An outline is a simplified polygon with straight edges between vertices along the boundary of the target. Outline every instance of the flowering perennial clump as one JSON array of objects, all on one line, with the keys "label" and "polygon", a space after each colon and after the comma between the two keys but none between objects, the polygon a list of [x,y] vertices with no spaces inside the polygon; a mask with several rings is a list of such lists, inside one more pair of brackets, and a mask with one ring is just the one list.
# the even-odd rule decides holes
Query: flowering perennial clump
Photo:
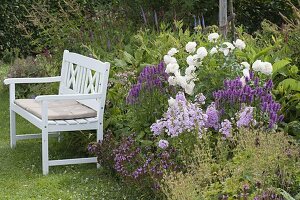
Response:
[{"label": "flowering perennial clump", "polygon": [[113,150],[114,158],[114,169],[125,178],[138,179],[146,176],[150,176],[156,179],[162,179],[163,171],[169,169],[176,170],[178,167],[172,159],[176,154],[176,150],[172,147],[167,149],[168,145],[168,141],[164,140],[161,140],[159,145],[163,150],[157,154],[153,153],[151,148],[147,148],[143,149],[137,146],[136,141],[133,134],[123,140],[117,148]]},{"label": "flowering perennial clump", "polygon": [[219,132],[223,134],[225,138],[226,138],[230,137],[232,129],[232,125],[230,121],[227,119],[226,119],[221,123],[221,127],[219,131]]},{"label": "flowering perennial clump", "polygon": [[213,93],[217,110],[222,110],[222,114],[224,114],[224,108],[229,107],[229,108],[242,109],[242,104],[247,106],[238,114],[239,118],[237,122],[237,127],[245,126],[249,126],[252,121],[255,125],[255,121],[253,119],[254,112],[253,107],[257,108],[256,109],[256,117],[266,115],[268,116],[268,127],[273,128],[276,123],[283,120],[283,115],[278,115],[281,107],[279,103],[275,102],[272,96],[271,92],[273,85],[272,80],[268,80],[264,85],[260,85],[260,81],[258,77],[254,77],[254,73],[250,72],[248,77],[246,77],[246,85],[243,85],[242,81],[238,78],[231,80],[224,80],[224,89],[219,90]]},{"label": "flowering perennial clump", "polygon": [[164,86],[167,81],[169,76],[168,75],[165,71],[165,67],[163,62],[162,62],[156,66],[147,66],[143,69],[138,78],[138,83],[133,85],[130,90],[126,99],[127,104],[135,104],[138,102],[140,95],[143,90],[150,91],[156,90],[157,89],[163,91],[167,89]]},{"label": "flowering perennial clump", "polygon": [[237,127],[239,127],[239,128],[244,126],[245,127],[249,127],[253,122],[255,125],[255,119],[253,119],[253,115],[254,107],[246,107],[242,109],[238,115]]},{"label": "flowering perennial clump", "polygon": [[219,126],[219,112],[216,108],[215,104],[213,103],[210,105],[209,105],[206,111],[207,118],[206,125],[207,128],[215,128],[213,129],[218,130]]},{"label": "flowering perennial clump", "polygon": [[182,133],[187,132],[196,131],[200,137],[205,130],[205,126],[207,119],[207,114],[203,113],[202,109],[197,106],[197,104],[191,103],[186,99],[184,93],[179,92],[176,96],[175,100],[164,115],[165,116],[156,122],[157,123],[152,124],[150,128],[154,135],[159,135],[165,132],[168,136],[175,137]]},{"label": "flowering perennial clump", "polygon": [[[218,52],[222,52],[226,56],[233,52],[235,48],[242,50],[246,47],[245,42],[238,38],[234,43],[226,42],[222,43],[220,47],[216,46],[212,47],[209,51],[203,46],[197,48],[197,42],[188,42],[185,47],[185,51],[189,54],[186,58],[186,62],[189,67],[185,67],[185,73],[183,76],[181,73],[180,67],[174,55],[180,52],[175,48],[171,48],[168,52],[164,57],[164,61],[166,65],[166,73],[170,74],[170,77],[168,79],[169,84],[173,86],[179,86],[184,89],[184,92],[192,96],[194,92],[195,82],[198,80],[196,72],[203,64],[204,59],[210,54],[212,56]],[[207,37],[210,42],[215,44],[219,38],[219,33],[212,33]]]}]

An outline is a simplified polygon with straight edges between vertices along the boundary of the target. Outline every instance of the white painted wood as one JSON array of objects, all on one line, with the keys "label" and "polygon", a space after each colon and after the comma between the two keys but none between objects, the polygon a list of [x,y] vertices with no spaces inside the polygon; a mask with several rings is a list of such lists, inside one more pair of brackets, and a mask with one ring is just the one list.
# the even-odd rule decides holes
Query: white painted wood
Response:
[{"label": "white painted wood", "polygon": [[72,159],[56,160],[50,160],[49,162],[49,166],[53,166],[66,165],[74,164],[91,163],[96,163],[97,161],[97,157],[91,157],[87,158],[82,158]]},{"label": "white painted wood", "polygon": [[[49,173],[49,166],[86,163],[97,163],[97,157],[59,160],[55,160],[49,161],[48,144],[48,140],[49,136],[65,131],[92,130],[97,130],[97,140],[103,140],[103,118],[108,78],[109,74],[110,64],[106,62],[102,62],[97,60],[64,50],[62,65],[61,76],[44,78],[21,78],[7,79],[3,82],[10,85],[10,125],[11,147],[15,147],[17,140],[31,139],[36,138],[42,138],[42,162],[43,174],[46,175]],[[36,97],[36,101],[40,101],[42,105],[42,120],[14,103],[15,97],[15,84],[22,83],[49,83],[51,82],[60,82],[59,91],[59,95],[44,95]],[[93,109],[97,112],[97,117],[92,118],[65,120],[48,120],[48,102],[56,100],[66,100],[69,99],[73,99]],[[15,115],[16,113],[26,119],[37,127],[42,130],[42,134],[36,134],[16,135],[15,122]]]},{"label": "white painted wood", "polygon": [[61,125],[70,125],[64,120],[55,120],[56,124]]},{"label": "white painted wood", "polygon": [[88,121],[88,123],[98,122],[97,121],[99,120],[96,118],[86,118],[84,119]]},{"label": "white painted wood", "polygon": [[42,131],[42,161],[43,175],[47,175],[49,172],[49,160],[48,143],[48,101],[43,101],[42,104],[42,126],[43,124]]},{"label": "white painted wood", "polygon": [[42,120],[34,115],[30,113],[24,109],[15,104],[12,104],[12,110],[21,116],[26,119],[31,123],[37,127],[41,129],[42,129]]},{"label": "white painted wood", "polygon": [[[36,134],[28,134],[16,135],[16,137],[17,141],[22,140],[33,139],[38,138],[42,138],[42,134],[40,133]],[[49,137],[55,137],[59,136],[59,133],[55,132],[56,133],[48,133],[49,135]]]},{"label": "white painted wood", "polygon": [[76,119],[75,121],[79,124],[87,124],[89,122],[87,120],[83,119]]},{"label": "white painted wood", "polygon": [[9,78],[4,80],[4,84],[8,85],[10,84],[14,84],[12,83],[16,84],[25,83],[27,84],[32,83],[44,83],[59,82],[61,81],[61,77],[59,76],[55,76],[57,77],[51,77],[35,78]]},{"label": "white painted wood", "polygon": [[10,144],[11,148],[15,148],[16,146],[16,115],[12,108],[15,98],[15,84],[13,83],[9,85],[10,91]]},{"label": "white painted wood", "polygon": [[78,123],[74,120],[65,120],[69,125],[74,125]]},{"label": "white painted wood", "polygon": [[44,95],[38,96],[34,99],[37,101],[48,100],[46,101],[61,100],[69,100],[71,99],[76,100],[93,99],[100,99],[102,96],[102,94],[94,93],[96,94],[71,94],[53,95]]},{"label": "white painted wood", "polygon": [[97,126],[98,122],[94,122],[96,123],[81,124],[69,125],[49,125],[48,130],[50,132],[54,132],[59,131],[63,132],[64,131],[70,131],[87,130],[97,130]]}]

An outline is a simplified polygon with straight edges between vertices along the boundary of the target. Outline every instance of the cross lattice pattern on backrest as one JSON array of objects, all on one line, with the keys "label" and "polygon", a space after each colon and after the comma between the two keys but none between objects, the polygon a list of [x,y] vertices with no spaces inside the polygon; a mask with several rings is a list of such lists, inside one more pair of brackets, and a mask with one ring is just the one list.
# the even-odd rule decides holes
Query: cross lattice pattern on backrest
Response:
[{"label": "cross lattice pattern on backrest", "polygon": [[[100,93],[104,95],[106,94],[108,76],[110,64],[106,62],[101,62],[101,61],[74,53],[69,52],[65,49],[63,57],[62,70],[61,74],[62,80],[60,85],[59,94],[85,94]],[[100,105],[95,102],[97,100],[85,100],[80,102],[96,110],[97,109],[96,105]]]}]

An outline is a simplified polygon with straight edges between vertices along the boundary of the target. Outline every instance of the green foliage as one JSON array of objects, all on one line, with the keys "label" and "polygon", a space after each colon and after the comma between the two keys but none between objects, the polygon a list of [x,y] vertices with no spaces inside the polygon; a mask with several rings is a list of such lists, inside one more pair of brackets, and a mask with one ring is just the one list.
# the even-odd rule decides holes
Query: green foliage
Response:
[{"label": "green foliage", "polygon": [[[296,141],[288,137],[283,133],[276,133],[272,134],[261,131],[249,130],[241,130],[240,135],[231,142],[235,142],[235,149],[228,148],[228,141],[219,139],[216,146],[211,146],[209,138],[205,136],[200,142],[201,146],[196,146],[194,150],[186,173],[172,173],[164,177],[164,182],[163,191],[169,199],[215,199],[226,196],[230,199],[234,199],[243,196],[251,199],[265,191],[272,191],[280,195],[276,188],[281,188],[288,192],[292,195],[296,195],[299,191],[300,175],[298,154],[299,152],[299,146]],[[227,156],[231,153],[233,154],[232,159]]]},{"label": "green foliage", "polygon": [[[284,21],[281,17],[279,13],[283,13],[290,17],[292,16],[292,10],[288,4],[286,0],[275,0],[277,1],[269,0],[256,0],[252,1],[242,0],[238,0],[240,1],[235,1],[235,10],[237,21],[239,25],[243,25],[251,32],[256,31],[262,21],[266,19],[278,25],[281,25]],[[296,4],[297,0],[291,0]]]},{"label": "green foliage", "polygon": [[[54,60],[50,57],[46,57],[45,55],[38,55],[35,57],[28,57],[24,59],[22,58],[17,58],[12,64],[9,69],[7,76],[9,78],[15,78],[36,77],[48,77],[58,73],[55,69],[57,69],[60,63],[59,64]],[[57,85],[54,84],[49,87],[49,85],[41,84],[32,84],[29,86],[25,84],[22,84],[17,86],[16,94],[17,98],[26,97],[33,97],[40,94],[46,94],[57,93]]]}]

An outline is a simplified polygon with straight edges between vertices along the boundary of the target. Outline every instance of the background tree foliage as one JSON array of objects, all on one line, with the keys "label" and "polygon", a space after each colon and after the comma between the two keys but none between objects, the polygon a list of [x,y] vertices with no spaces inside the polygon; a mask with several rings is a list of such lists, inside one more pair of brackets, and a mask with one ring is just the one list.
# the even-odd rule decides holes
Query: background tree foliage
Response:
[{"label": "background tree foliage", "polygon": [[[138,29],[139,27],[156,28],[162,22],[170,23],[174,20],[183,20],[186,26],[192,28],[196,25],[200,25],[202,19],[206,25],[218,24],[218,1],[214,0],[154,0],[150,1],[144,0],[74,0],[70,1],[62,0],[2,0],[0,7],[0,57],[7,57],[3,60],[10,60],[10,56],[16,56],[20,50],[21,55],[27,55],[39,53],[35,51],[36,44],[31,41],[41,37],[40,32],[32,23],[28,18],[32,6],[37,5],[42,5],[47,8],[48,12],[54,15],[71,2],[80,5],[80,12],[91,19],[95,16],[96,12],[100,10],[110,10],[117,14],[122,13],[125,17],[120,20],[127,21],[133,21],[133,28]],[[286,0],[255,0],[251,1],[245,0],[234,1],[235,12],[237,15],[236,21],[238,25],[243,25],[248,31],[252,32],[260,28],[260,23],[265,19],[269,20],[277,25],[281,25],[283,21],[279,12],[290,18],[292,14],[291,9]],[[76,20],[79,15],[75,13],[72,17]],[[297,0],[291,0],[296,6]]]}]

